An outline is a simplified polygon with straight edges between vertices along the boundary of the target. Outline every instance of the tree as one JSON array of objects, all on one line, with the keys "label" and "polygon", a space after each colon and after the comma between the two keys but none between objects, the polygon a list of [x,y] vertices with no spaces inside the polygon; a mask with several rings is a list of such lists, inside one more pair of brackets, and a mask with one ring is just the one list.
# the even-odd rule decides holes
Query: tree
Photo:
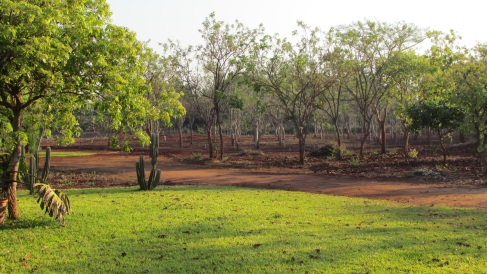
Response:
[{"label": "tree", "polygon": [[[219,159],[223,158],[224,149],[223,144],[222,119],[222,113],[223,103],[232,85],[246,70],[249,52],[254,46],[256,38],[263,28],[260,28],[251,30],[238,21],[233,24],[228,24],[217,20],[215,14],[211,13],[203,22],[203,26],[199,31],[203,40],[203,44],[193,48],[191,47],[187,50],[177,50],[183,59],[180,63],[183,67],[181,71],[188,87],[196,97],[204,96],[211,103],[211,107],[208,119],[206,121],[206,130],[208,142],[208,146],[210,158],[214,156],[211,133],[214,122],[218,128],[219,142]],[[188,59],[189,55],[194,58],[194,62]]]},{"label": "tree", "polygon": [[253,65],[253,78],[256,90],[272,93],[279,100],[281,107],[285,110],[287,117],[293,124],[299,144],[299,162],[304,164],[305,146],[308,124],[313,114],[318,107],[317,100],[321,93],[331,85],[328,76],[329,65],[326,58],[326,54],[323,54],[319,29],[312,29],[301,22],[297,22],[301,32],[301,36],[296,30],[295,34],[298,38],[298,42],[294,45],[286,40],[275,37],[267,37],[260,47],[256,48],[255,59]]},{"label": "tree", "polygon": [[487,44],[480,44],[473,48],[464,62],[459,62],[452,66],[452,76],[455,81],[455,91],[452,96],[452,100],[463,106],[466,111],[466,123],[475,130],[477,136],[478,148],[482,169],[482,173],[487,174],[487,152],[486,148],[487,140],[487,55]]},{"label": "tree", "polygon": [[461,125],[464,119],[464,111],[458,107],[452,106],[445,102],[438,102],[431,101],[427,102],[421,102],[417,104],[409,106],[407,110],[407,115],[412,119],[408,129],[413,132],[417,132],[425,127],[429,127],[434,130],[435,130],[438,135],[440,142],[440,147],[443,153],[443,161],[446,165],[447,151],[444,142],[445,137],[450,134]]},{"label": "tree", "polygon": [[[347,70],[345,58],[345,52],[338,43],[335,30],[331,29],[327,34],[328,43],[331,45],[327,55],[330,65],[329,77],[333,78],[332,85],[327,89],[323,90],[319,98],[318,107],[324,111],[330,119],[334,128],[337,142],[337,158],[342,158],[342,148],[339,121],[342,110],[342,104],[346,94],[346,85],[351,73]],[[324,79],[326,81],[330,80]]]},{"label": "tree", "polygon": [[149,135],[155,134],[159,134],[160,130],[160,124],[167,126],[171,125],[171,116],[176,118],[179,125],[181,118],[183,123],[186,110],[179,100],[182,93],[176,91],[176,86],[181,86],[174,67],[176,62],[173,56],[161,56],[146,46],[144,48],[144,59],[146,69],[144,75],[146,82],[150,85],[150,89],[145,96],[151,106],[147,109],[148,115],[148,119],[147,126]]},{"label": "tree", "polygon": [[339,37],[341,45],[349,54],[348,58],[349,68],[352,72],[352,79],[347,83],[346,88],[355,101],[359,110],[362,120],[362,134],[360,150],[360,157],[363,158],[364,145],[371,132],[371,123],[375,116],[380,127],[381,145],[381,153],[386,153],[386,138],[385,125],[387,118],[391,88],[388,83],[388,78],[394,77],[386,74],[385,67],[395,53],[410,49],[425,39],[420,31],[413,25],[400,22],[392,25],[387,23],[367,21],[353,23],[340,29]]},{"label": "tree", "polygon": [[[4,149],[9,150],[7,174],[2,179],[6,185],[3,190],[9,200],[8,210],[10,219],[19,219],[16,195],[18,171],[22,145],[27,143],[26,130],[42,117],[35,117],[36,107],[43,107],[42,112],[68,117],[72,123],[63,123],[61,132],[68,136],[74,132],[72,125],[76,125],[72,110],[85,104],[94,104],[96,108],[110,115],[113,129],[130,129],[136,131],[145,120],[144,111],[147,103],[142,95],[148,90],[142,75],[143,67],[140,61],[141,45],[135,38],[135,34],[123,28],[110,24],[109,8],[104,0],[70,1],[57,1],[53,0],[39,1],[16,1],[4,0],[0,4],[0,83],[0,121],[8,122],[9,134],[5,136]],[[30,121],[25,118],[30,115]]]},{"label": "tree", "polygon": [[407,113],[409,106],[416,104],[418,98],[422,95],[424,78],[428,73],[429,66],[425,56],[420,56],[413,51],[404,51],[396,53],[392,56],[385,69],[387,74],[392,76],[387,80],[392,90],[391,95],[392,100],[391,105],[395,116],[402,124],[404,132],[404,140],[403,153],[405,157],[409,157],[409,137],[410,133],[409,128],[413,122]]}]

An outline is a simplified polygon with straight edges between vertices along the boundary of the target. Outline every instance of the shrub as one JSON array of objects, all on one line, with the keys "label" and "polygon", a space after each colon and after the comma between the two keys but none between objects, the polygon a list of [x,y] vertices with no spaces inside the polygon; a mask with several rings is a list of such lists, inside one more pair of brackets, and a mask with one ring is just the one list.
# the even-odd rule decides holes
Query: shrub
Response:
[{"label": "shrub", "polygon": [[337,149],[332,145],[329,144],[312,151],[308,154],[311,157],[335,157],[337,154]]},{"label": "shrub", "polygon": [[419,154],[418,150],[414,149],[410,149],[408,153],[408,156],[411,158],[417,158],[418,156],[418,152]]},{"label": "shrub", "polygon": [[361,165],[361,161],[359,157],[355,157],[351,158],[348,162],[351,166],[357,167]]}]

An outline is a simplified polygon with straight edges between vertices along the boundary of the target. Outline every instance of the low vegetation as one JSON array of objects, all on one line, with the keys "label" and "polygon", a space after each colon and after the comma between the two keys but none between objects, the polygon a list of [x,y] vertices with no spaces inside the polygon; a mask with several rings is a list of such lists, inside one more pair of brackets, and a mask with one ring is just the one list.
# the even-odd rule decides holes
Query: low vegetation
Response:
[{"label": "low vegetation", "polygon": [[34,203],[23,203],[31,198],[25,190],[19,193],[24,218],[20,221],[7,221],[0,231],[3,246],[0,252],[0,273],[14,273],[32,271],[62,273],[103,273],[114,272],[137,273],[263,273],[307,272],[342,273],[406,272],[425,273],[479,273],[487,269],[487,225],[484,212],[476,210],[440,207],[419,207],[372,200],[328,196],[294,192],[218,187],[177,186],[160,188],[149,192],[139,192],[134,188],[84,189],[66,191],[75,202],[72,206],[73,213],[67,218],[65,228],[41,214]]}]

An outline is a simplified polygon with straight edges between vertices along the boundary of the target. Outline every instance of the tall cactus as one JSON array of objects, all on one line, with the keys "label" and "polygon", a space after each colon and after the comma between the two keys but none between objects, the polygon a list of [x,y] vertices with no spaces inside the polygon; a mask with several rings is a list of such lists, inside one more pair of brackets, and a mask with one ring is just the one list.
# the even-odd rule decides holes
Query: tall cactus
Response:
[{"label": "tall cactus", "polygon": [[29,188],[30,194],[34,194],[34,186],[38,181],[45,182],[47,179],[50,169],[51,148],[47,146],[46,151],[46,153],[44,165],[42,172],[42,174],[40,178],[38,177],[39,173],[39,169],[38,165],[39,161],[39,155],[38,151],[33,155],[30,156],[29,167],[28,172],[25,177],[25,182],[28,188]]},{"label": "tall cactus", "polygon": [[136,162],[136,168],[137,180],[141,190],[151,190],[155,188],[159,184],[161,171],[157,167],[159,151],[159,136],[156,134],[151,134],[151,141],[149,155],[150,153],[152,167],[150,173],[148,180],[145,179],[145,172],[144,157],[141,155],[138,162]]},{"label": "tall cactus", "polygon": [[28,188],[31,195],[34,194],[34,185],[37,181],[37,160],[35,156],[33,155],[30,156],[30,157],[28,173],[27,173],[25,178],[26,180],[26,184]]},{"label": "tall cactus", "polygon": [[45,160],[42,175],[40,180],[43,182],[45,182],[46,181],[50,171],[50,166],[51,152],[51,148],[47,146],[46,151]]}]

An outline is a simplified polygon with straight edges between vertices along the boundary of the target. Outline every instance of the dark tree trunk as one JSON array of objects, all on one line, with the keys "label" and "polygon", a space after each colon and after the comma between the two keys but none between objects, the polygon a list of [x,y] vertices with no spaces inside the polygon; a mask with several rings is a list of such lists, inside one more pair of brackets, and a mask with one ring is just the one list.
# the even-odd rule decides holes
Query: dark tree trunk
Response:
[{"label": "dark tree trunk", "polygon": [[447,156],[447,152],[446,147],[444,143],[444,135],[440,133],[438,133],[439,135],[440,147],[442,151],[443,155],[443,164],[446,165]]},{"label": "dark tree trunk", "polygon": [[380,129],[381,148],[381,154],[386,154],[386,137],[385,122],[385,118],[383,121],[379,121]]},{"label": "dark tree trunk", "polygon": [[305,162],[305,143],[306,137],[303,133],[298,131],[298,135],[299,149],[299,162],[300,164],[304,164]]},{"label": "dark tree trunk", "polygon": [[193,145],[193,129],[194,119],[193,117],[189,117],[188,119],[189,123],[190,137],[190,144]]},{"label": "dark tree trunk", "polygon": [[183,148],[183,138],[182,127],[180,126],[178,126],[179,140],[179,147],[181,151]]},{"label": "dark tree trunk", "polygon": [[22,150],[21,140],[19,134],[21,122],[21,110],[14,111],[14,116],[11,121],[12,129],[13,127],[13,133],[16,134],[16,145],[12,152],[7,172],[8,172],[8,182],[7,187],[5,191],[6,197],[8,200],[8,215],[9,219],[15,220],[19,219],[19,214],[17,204],[17,196],[16,192],[17,188],[17,179],[19,166]]},{"label": "dark tree trunk", "polygon": [[215,102],[215,111],[217,127],[218,131],[219,141],[219,150],[218,159],[223,159],[224,150],[223,143],[224,143],[223,138],[222,126],[221,125],[222,123],[220,117],[220,110],[217,104]]}]

